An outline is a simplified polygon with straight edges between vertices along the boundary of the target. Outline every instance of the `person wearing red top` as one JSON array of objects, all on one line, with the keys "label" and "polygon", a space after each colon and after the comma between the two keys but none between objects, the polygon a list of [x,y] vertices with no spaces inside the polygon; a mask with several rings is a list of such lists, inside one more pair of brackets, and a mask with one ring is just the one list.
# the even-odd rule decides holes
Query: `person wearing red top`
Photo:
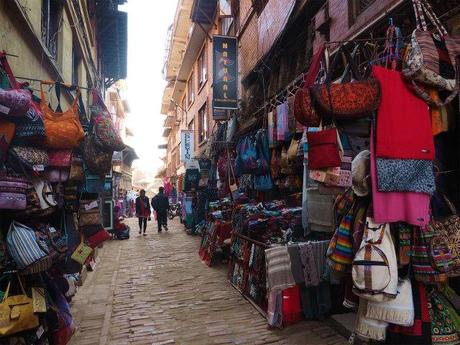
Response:
[{"label": "person wearing red top", "polygon": [[138,217],[139,225],[139,235],[141,234],[143,229],[143,235],[146,236],[147,221],[150,220],[151,212],[150,206],[149,199],[145,194],[145,190],[141,190],[140,192],[140,196],[136,198],[136,216]]}]

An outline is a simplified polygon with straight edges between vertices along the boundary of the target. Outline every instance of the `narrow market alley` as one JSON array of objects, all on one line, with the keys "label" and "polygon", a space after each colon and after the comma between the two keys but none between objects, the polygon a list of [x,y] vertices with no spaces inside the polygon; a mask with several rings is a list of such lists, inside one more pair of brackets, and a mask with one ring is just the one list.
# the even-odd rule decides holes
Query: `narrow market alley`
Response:
[{"label": "narrow market alley", "polygon": [[148,236],[138,237],[136,219],[132,219],[128,221],[132,229],[130,239],[125,241],[107,241],[99,254],[95,271],[88,274],[87,280],[74,299],[72,304],[77,330],[70,345],[119,344],[300,344],[345,344],[346,340],[323,322],[316,321],[302,322],[280,331],[269,330],[265,319],[226,281],[226,265],[210,268],[201,262],[197,253],[200,238],[187,235],[177,220],[172,222],[168,233],[157,234],[154,230],[154,223],[149,223]]}]

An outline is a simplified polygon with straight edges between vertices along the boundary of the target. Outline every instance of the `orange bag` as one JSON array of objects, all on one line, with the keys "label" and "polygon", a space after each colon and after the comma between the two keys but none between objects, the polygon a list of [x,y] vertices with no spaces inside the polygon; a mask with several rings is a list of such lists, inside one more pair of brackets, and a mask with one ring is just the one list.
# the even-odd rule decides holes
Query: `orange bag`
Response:
[{"label": "orange bag", "polygon": [[[46,81],[41,82],[41,101],[40,105],[44,116],[44,120],[46,136],[44,144],[47,148],[64,149],[71,149],[77,147],[84,137],[84,132],[79,119],[78,104],[78,99],[80,95],[80,89],[65,84]],[[70,90],[76,90],[76,96],[71,106],[65,111],[61,111],[60,106],[60,90],[61,86]],[[43,85],[55,85],[58,102],[57,110],[55,111],[49,107],[43,89]]]}]

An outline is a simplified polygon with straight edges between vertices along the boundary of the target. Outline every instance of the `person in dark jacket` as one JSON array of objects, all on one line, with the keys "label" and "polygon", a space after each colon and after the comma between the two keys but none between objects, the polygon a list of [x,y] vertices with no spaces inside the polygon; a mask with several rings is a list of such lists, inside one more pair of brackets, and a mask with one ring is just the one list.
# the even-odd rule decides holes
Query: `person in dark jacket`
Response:
[{"label": "person in dark jacket", "polygon": [[141,190],[140,192],[140,196],[136,198],[135,205],[136,203],[136,216],[138,217],[139,225],[139,235],[141,234],[143,229],[143,235],[146,236],[147,221],[150,219],[151,212],[149,199],[145,194],[145,190]]},{"label": "person in dark jacket", "polygon": [[156,212],[157,213],[158,231],[159,233],[162,232],[162,226],[164,226],[165,231],[168,231],[167,222],[167,212],[169,208],[169,203],[168,199],[164,193],[164,189],[165,188],[161,187],[159,189],[159,193],[153,198],[151,203],[153,208]]}]

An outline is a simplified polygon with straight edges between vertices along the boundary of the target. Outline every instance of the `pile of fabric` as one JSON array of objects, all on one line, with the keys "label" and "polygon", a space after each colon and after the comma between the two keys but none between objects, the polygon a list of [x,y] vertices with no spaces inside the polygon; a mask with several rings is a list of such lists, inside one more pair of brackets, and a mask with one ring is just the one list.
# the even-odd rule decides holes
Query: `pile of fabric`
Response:
[{"label": "pile of fabric", "polygon": [[[0,243],[1,251],[0,260],[1,322],[0,331],[1,343],[16,344],[67,344],[75,330],[69,304],[76,291],[76,286],[83,282],[86,269],[94,267],[95,249],[111,237],[102,224],[100,192],[103,191],[105,175],[110,172],[113,151],[123,151],[124,145],[98,92],[92,89],[91,113],[87,116],[78,87],[52,82],[42,82],[39,98],[25,85],[16,81],[4,54],[0,54],[0,171]],[[65,91],[72,99],[69,106],[61,105],[61,94]],[[54,90],[58,105],[51,106],[49,91]]]}]

